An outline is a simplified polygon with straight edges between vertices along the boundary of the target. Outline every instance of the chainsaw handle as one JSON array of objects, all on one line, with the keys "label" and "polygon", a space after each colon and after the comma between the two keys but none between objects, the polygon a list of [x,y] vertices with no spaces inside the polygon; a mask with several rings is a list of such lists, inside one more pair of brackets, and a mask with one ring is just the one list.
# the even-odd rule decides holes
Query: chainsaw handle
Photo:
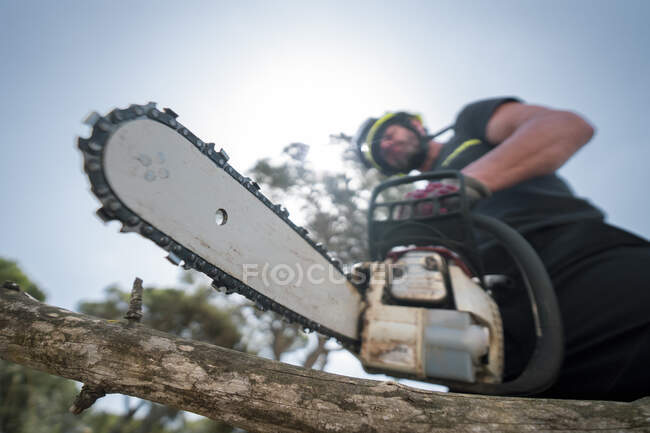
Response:
[{"label": "chainsaw handle", "polygon": [[537,339],[533,353],[524,371],[514,380],[500,384],[466,384],[458,383],[450,384],[450,388],[456,391],[481,393],[499,395],[528,395],[542,392],[553,384],[559,372],[563,359],[564,348],[562,323],[557,299],[549,276],[543,263],[531,245],[516,231],[501,221],[485,215],[472,214],[473,227],[486,231],[497,239],[507,251],[516,265],[522,277],[531,303]]}]

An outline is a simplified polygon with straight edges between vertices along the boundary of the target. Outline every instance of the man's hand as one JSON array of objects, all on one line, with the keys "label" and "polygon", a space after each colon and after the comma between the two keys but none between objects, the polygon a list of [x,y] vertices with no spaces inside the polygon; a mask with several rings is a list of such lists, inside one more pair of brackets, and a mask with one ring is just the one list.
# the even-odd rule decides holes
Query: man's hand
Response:
[{"label": "man's hand", "polygon": [[473,177],[465,175],[464,177],[465,191],[466,195],[470,201],[470,207],[473,208],[476,203],[481,199],[489,197],[491,195],[491,191],[489,189],[484,183],[477,179]]},{"label": "man's hand", "polygon": [[[458,179],[447,179],[440,182],[430,182],[425,188],[412,191],[406,194],[406,198],[413,200],[432,198],[438,198],[440,204],[439,213],[442,214],[456,210],[460,207],[460,196],[451,194],[458,192],[460,185]],[[464,176],[464,192],[467,199],[469,208],[472,209],[478,201],[491,195],[491,193],[487,186],[477,179],[468,176]],[[424,201],[415,206],[415,216],[429,216],[434,214],[434,207],[432,202]],[[398,219],[408,219],[411,215],[411,209],[403,205],[398,212]]]},{"label": "man's hand", "polygon": [[[492,193],[485,184],[479,180],[470,176],[464,175],[464,193],[467,199],[469,208],[472,209],[475,207],[479,200],[489,197]],[[452,196],[447,199],[443,199],[442,202],[446,207],[455,210],[460,206],[460,198],[457,196]],[[460,187],[458,179],[449,179],[442,182],[454,186],[457,191]]]}]

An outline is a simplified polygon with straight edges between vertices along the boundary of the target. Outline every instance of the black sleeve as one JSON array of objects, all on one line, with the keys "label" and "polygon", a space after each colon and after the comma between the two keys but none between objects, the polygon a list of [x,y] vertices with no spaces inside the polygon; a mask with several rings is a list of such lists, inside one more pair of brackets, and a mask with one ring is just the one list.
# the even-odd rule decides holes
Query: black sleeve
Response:
[{"label": "black sleeve", "polygon": [[459,113],[456,119],[454,130],[457,135],[465,135],[470,137],[479,139],[486,143],[493,145],[486,137],[486,127],[495,110],[501,105],[507,102],[524,102],[520,99],[515,97],[502,97],[482,100],[466,105]]}]

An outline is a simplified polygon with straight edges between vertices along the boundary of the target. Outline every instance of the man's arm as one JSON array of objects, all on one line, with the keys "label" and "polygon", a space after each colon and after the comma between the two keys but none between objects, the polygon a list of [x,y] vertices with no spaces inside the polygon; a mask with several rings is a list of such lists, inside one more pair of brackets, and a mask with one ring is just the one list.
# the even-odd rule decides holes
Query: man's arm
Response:
[{"label": "man's arm", "polygon": [[590,140],[594,133],[593,127],[584,119],[575,113],[514,102],[508,102],[498,107],[487,124],[486,136],[496,147],[479,159],[465,167],[462,172],[481,181],[492,191],[497,191],[514,185],[534,177],[552,173],[564,164],[579,148]]}]

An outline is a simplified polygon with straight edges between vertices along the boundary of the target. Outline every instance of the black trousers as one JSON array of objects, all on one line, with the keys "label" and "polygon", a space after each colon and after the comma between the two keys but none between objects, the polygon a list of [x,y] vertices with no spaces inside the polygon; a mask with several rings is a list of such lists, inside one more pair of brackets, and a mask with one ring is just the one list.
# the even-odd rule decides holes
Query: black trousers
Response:
[{"label": "black trousers", "polygon": [[[524,235],[545,262],[558,299],[564,328],[565,356],[562,369],[556,383],[539,397],[630,401],[650,395],[650,243],[629,233],[598,221],[588,221],[547,228]],[[535,345],[535,338],[530,303],[520,283],[513,286],[495,289],[495,297],[503,315],[506,350],[506,380],[516,377],[525,367]],[[511,261],[501,247],[492,247],[484,257],[487,272],[516,275]]]}]

